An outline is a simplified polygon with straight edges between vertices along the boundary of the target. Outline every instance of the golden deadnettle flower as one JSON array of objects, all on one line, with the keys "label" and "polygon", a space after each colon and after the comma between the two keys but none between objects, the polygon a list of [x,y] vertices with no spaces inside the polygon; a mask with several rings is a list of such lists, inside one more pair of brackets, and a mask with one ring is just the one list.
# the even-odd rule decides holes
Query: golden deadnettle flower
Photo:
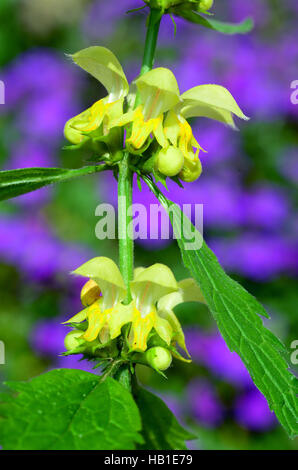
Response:
[{"label": "golden deadnettle flower", "polygon": [[82,50],[70,56],[75,63],[95,78],[106,88],[108,95],[94,103],[91,107],[71,119],[66,123],[64,131],[65,136],[72,144],[79,144],[90,137],[98,137],[108,134],[110,129],[109,125],[110,121],[122,115],[124,98],[127,96],[129,89],[128,83],[122,68],[118,60],[115,56],[109,49],[98,46],[93,46]]},{"label": "golden deadnettle flower", "polygon": [[147,342],[150,334],[154,332],[162,339],[173,355],[183,359],[176,351],[174,347],[176,343],[187,352],[183,331],[173,309],[177,304],[187,301],[195,301],[204,302],[201,292],[194,280],[188,279],[177,283],[171,270],[165,265],[157,263],[147,268],[137,268],[131,286],[132,302],[126,306],[122,302],[126,295],[126,288],[121,274],[118,267],[111,259],[104,257],[97,257],[90,260],[75,270],[73,274],[90,278],[83,290],[82,300],[88,297],[88,292],[92,292],[95,282],[102,294],[89,306],[71,318],[66,323],[78,324],[85,321],[87,328],[77,333],[69,334],[66,347],[77,344],[76,341],[91,343],[97,340],[103,345],[121,335],[121,330],[124,325],[130,324],[130,329],[127,338],[129,348],[131,352],[143,352],[147,350]]},{"label": "golden deadnettle flower", "polygon": [[[72,143],[79,144],[91,138],[95,141],[102,141],[102,137],[108,138],[112,141],[116,137],[112,132],[126,125],[127,132],[125,145],[130,152],[141,156],[155,138],[159,147],[161,155],[156,151],[156,161],[157,169],[166,176],[178,176],[185,181],[193,181],[200,176],[201,168],[199,152],[203,149],[195,138],[191,127],[187,120],[193,117],[205,117],[219,121],[235,129],[234,115],[243,119],[247,119],[228,90],[221,86],[212,84],[196,86],[181,94],[175,77],[171,70],[162,67],[156,68],[144,74],[135,80],[130,88],[120,63],[111,51],[103,47],[95,46],[83,50],[71,56],[75,63],[101,82],[108,91],[108,95],[80,114],[67,122],[65,128],[65,136]],[[123,112],[124,97],[127,97],[128,112]]]},{"label": "golden deadnettle flower", "polygon": [[171,12],[173,8],[177,7],[188,8],[193,9],[198,11],[207,12],[213,5],[213,0],[143,0],[146,4],[155,9],[159,9],[163,12]]},{"label": "golden deadnettle flower", "polygon": [[214,1],[215,0],[199,0],[198,4],[198,8],[203,11],[207,11],[212,8]]}]

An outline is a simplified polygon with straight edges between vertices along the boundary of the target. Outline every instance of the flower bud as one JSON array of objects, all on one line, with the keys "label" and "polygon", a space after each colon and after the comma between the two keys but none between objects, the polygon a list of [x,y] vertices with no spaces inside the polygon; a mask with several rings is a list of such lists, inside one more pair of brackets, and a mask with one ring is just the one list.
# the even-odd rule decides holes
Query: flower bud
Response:
[{"label": "flower bud", "polygon": [[201,163],[199,159],[195,160],[196,161],[185,160],[184,165],[180,173],[179,174],[180,179],[183,181],[188,182],[192,182],[199,178],[202,172],[202,167]]},{"label": "flower bud", "polygon": [[81,338],[84,333],[83,331],[79,330],[71,330],[66,336],[64,340],[64,344],[66,349],[68,350],[72,350],[79,346],[81,342],[79,339]]},{"label": "flower bud", "polygon": [[81,291],[81,300],[82,304],[86,307],[89,306],[95,302],[100,296],[101,292],[99,287],[96,282],[90,279],[83,287]]},{"label": "flower bud", "polygon": [[169,8],[181,3],[183,3],[183,0],[144,0],[144,2],[148,4],[151,8],[158,9],[166,10]]},{"label": "flower bud", "polygon": [[156,9],[160,9],[164,12],[169,13],[174,8],[179,8],[179,7],[191,9],[193,10],[196,9],[203,12],[209,10],[213,4],[213,0],[142,0],[152,8]]},{"label": "flower bud", "polygon": [[146,360],[148,363],[150,365],[155,369],[162,371],[168,369],[171,364],[172,360],[172,356],[170,352],[166,349],[162,347],[157,347],[159,346],[148,349],[145,354]]},{"label": "flower bud", "polygon": [[207,11],[212,8],[214,1],[215,0],[200,0],[198,6],[198,11]]},{"label": "flower bud", "polygon": [[183,166],[184,162],[184,157],[181,151],[173,146],[169,146],[168,148],[160,150],[159,154],[158,154],[156,162],[158,170],[164,175],[169,177],[177,175],[181,170]]}]

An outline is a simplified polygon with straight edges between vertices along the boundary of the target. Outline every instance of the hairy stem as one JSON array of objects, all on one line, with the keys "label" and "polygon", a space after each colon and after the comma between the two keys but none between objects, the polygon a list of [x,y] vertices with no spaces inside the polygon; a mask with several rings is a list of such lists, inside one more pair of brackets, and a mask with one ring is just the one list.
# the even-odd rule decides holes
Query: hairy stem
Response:
[{"label": "hairy stem", "polygon": [[105,381],[107,377],[113,377],[116,373],[118,369],[123,362],[122,360],[113,360],[107,368],[101,377],[100,382],[101,383]]},{"label": "hairy stem", "polygon": [[[123,276],[127,289],[127,295],[125,301],[126,305],[131,301],[130,282],[133,277],[133,266],[134,244],[133,239],[132,216],[127,214],[127,210],[132,204],[133,178],[133,173],[129,165],[129,159],[130,157],[128,152],[124,152],[124,156],[119,165],[118,194],[118,225],[119,247],[119,260],[120,270]],[[150,70],[153,66],[159,28],[162,15],[160,10],[151,8],[147,23],[147,31],[142,64],[140,74],[141,75]]]},{"label": "hairy stem", "polygon": [[119,164],[118,193],[118,226],[119,248],[119,262],[120,268],[127,290],[127,295],[125,301],[127,304],[131,301],[130,282],[133,277],[133,262],[134,248],[132,224],[132,216],[128,214],[128,209],[132,204],[133,173],[129,167],[129,153],[125,151],[123,158]]},{"label": "hairy stem", "polygon": [[130,364],[125,362],[119,366],[116,371],[113,375],[113,378],[123,385],[127,390],[131,392],[132,390],[132,377]]},{"label": "hairy stem", "polygon": [[147,72],[152,69],[154,62],[154,58],[156,49],[157,41],[162,14],[160,10],[156,9],[151,9],[148,19],[147,27],[147,31],[144,50],[142,65],[141,69],[140,74],[141,75]]}]

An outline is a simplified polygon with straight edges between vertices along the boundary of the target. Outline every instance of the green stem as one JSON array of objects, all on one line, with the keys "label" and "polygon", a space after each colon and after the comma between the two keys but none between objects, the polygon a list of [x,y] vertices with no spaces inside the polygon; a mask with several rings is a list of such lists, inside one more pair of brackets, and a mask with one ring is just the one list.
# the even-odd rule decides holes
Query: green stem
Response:
[{"label": "green stem", "polygon": [[[129,152],[124,152],[123,158],[119,164],[118,193],[118,225],[119,247],[119,260],[120,270],[123,276],[127,291],[125,302],[127,304],[131,302],[130,282],[133,278],[133,264],[134,244],[133,239],[132,216],[127,214],[127,210],[132,204],[133,178],[133,173],[129,166]],[[156,9],[151,9],[148,19],[147,28],[143,59],[140,76],[150,70],[153,66],[159,28],[162,15],[161,11]]]},{"label": "green stem", "polygon": [[118,369],[123,362],[122,360],[113,360],[110,365],[109,365],[100,379],[100,383],[104,382],[105,381],[107,377],[113,377],[116,373]]},{"label": "green stem", "polygon": [[119,164],[118,191],[118,226],[119,248],[119,262],[120,268],[127,290],[127,295],[125,301],[127,304],[131,302],[130,283],[133,277],[133,258],[134,248],[132,224],[132,216],[128,214],[128,209],[132,204],[132,196],[133,174],[129,167],[129,153],[125,151],[123,158]]},{"label": "green stem", "polygon": [[131,368],[129,363],[123,363],[118,367],[116,371],[113,375],[113,378],[123,385],[127,390],[131,392],[132,390],[132,377]]},{"label": "green stem", "polygon": [[144,50],[142,65],[140,75],[142,75],[152,69],[154,62],[154,58],[156,49],[157,41],[162,14],[161,10],[155,9],[150,9],[150,13],[148,19],[147,27],[147,31]]}]

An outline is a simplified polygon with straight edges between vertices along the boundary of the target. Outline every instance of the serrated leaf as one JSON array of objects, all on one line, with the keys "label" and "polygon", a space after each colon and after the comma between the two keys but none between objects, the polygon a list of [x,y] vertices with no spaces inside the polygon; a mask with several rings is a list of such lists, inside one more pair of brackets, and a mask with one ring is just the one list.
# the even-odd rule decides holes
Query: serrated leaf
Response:
[{"label": "serrated leaf", "polygon": [[195,12],[188,9],[181,8],[177,9],[176,15],[177,14],[187,20],[196,24],[199,24],[207,28],[214,30],[223,34],[231,35],[238,34],[245,34],[249,32],[253,29],[254,24],[252,18],[245,18],[242,22],[238,23],[232,23],[219,21],[209,17],[207,18]]},{"label": "serrated leaf", "polygon": [[4,450],[97,450],[134,449],[141,440],[140,434],[141,424],[139,412],[130,392],[112,378],[108,378],[101,383],[101,377],[81,370],[57,369],[46,373],[27,382],[12,382],[7,385],[18,394],[15,398],[0,405],[0,416],[4,417],[0,429],[0,444]]},{"label": "serrated leaf", "polygon": [[[297,398],[298,384],[297,378],[291,374],[286,358],[287,352],[280,340],[263,325],[260,315],[269,317],[261,304],[239,284],[228,276],[220,265],[215,255],[204,242],[199,250],[192,250],[186,249],[186,240],[188,243],[192,233],[183,233],[175,220],[187,219],[188,223],[182,226],[188,230],[195,231],[194,227],[176,204],[168,200],[160,191],[149,178],[145,177],[146,182],[170,215],[174,228],[184,264],[188,268],[200,287],[207,304],[214,317],[220,331],[231,351],[235,351],[242,359],[256,385],[266,398],[270,407],[291,437],[295,437],[298,433],[298,402]],[[180,232],[183,237],[179,239]]]},{"label": "serrated leaf", "polygon": [[106,165],[93,165],[75,169],[49,168],[29,168],[0,171],[0,200],[3,200],[15,197],[35,190],[48,185],[59,182],[63,182],[73,178],[99,172],[107,169]]},{"label": "serrated leaf", "polygon": [[161,399],[150,392],[142,388],[137,388],[135,395],[135,399],[140,411],[142,423],[142,433],[145,442],[137,448],[141,449],[156,450],[183,450],[187,449],[185,441],[196,438],[196,437],[183,428],[172,413]]}]

